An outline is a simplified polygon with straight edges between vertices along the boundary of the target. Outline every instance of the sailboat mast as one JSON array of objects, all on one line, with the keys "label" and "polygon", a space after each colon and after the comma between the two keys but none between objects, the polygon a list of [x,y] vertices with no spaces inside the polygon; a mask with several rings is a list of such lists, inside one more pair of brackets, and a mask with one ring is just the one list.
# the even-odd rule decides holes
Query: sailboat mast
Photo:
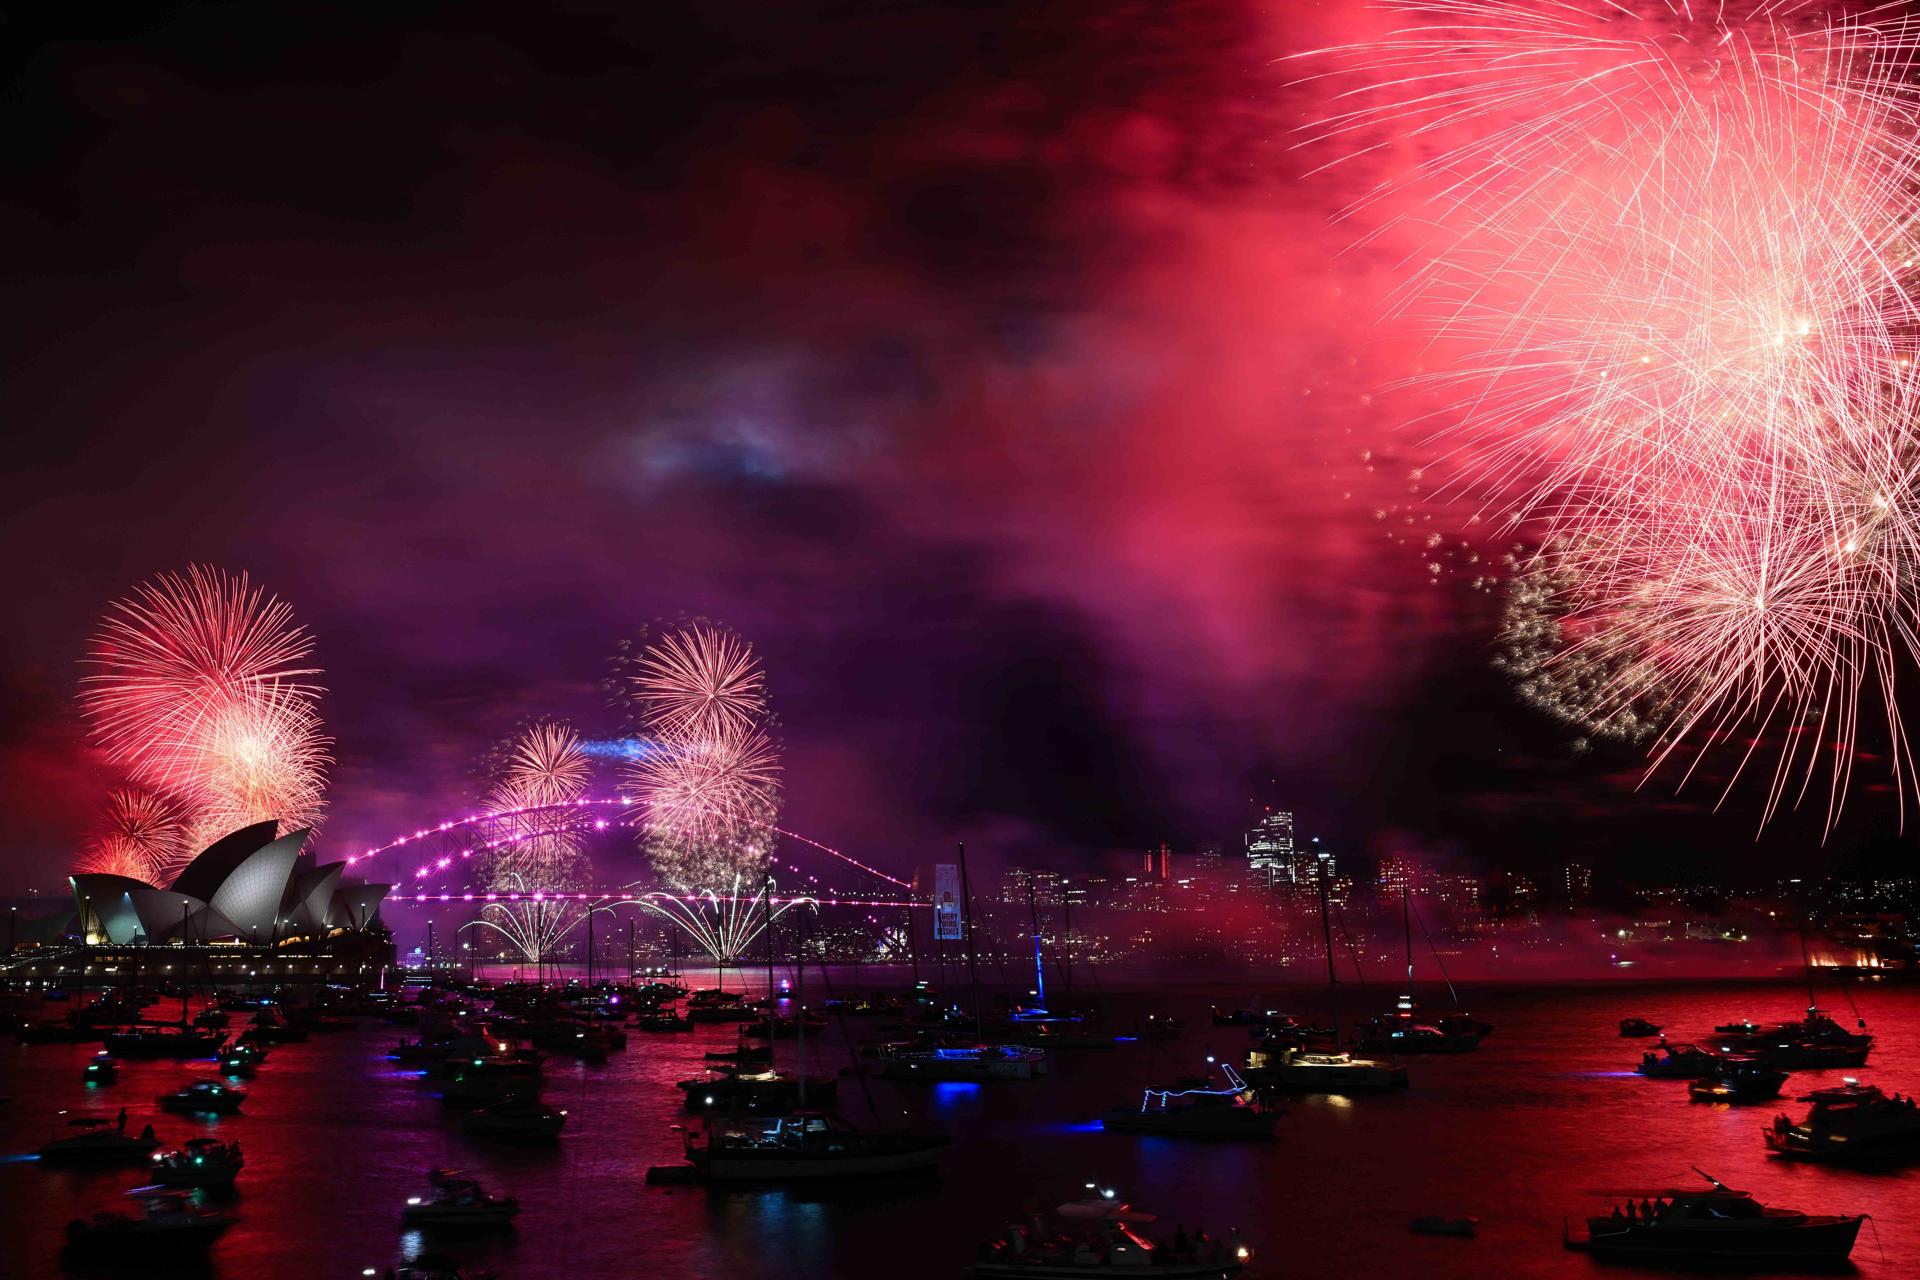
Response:
[{"label": "sailboat mast", "polygon": [[1041,938],[1037,910],[1036,879],[1035,873],[1029,869],[1028,882],[1031,929],[1036,977],[1036,1000],[1041,1011],[1045,1011],[1046,1003],[1044,973]]},{"label": "sailboat mast", "polygon": [[[806,1105],[806,1044],[805,1035],[806,1009],[804,993],[806,919],[803,915],[796,930],[795,982],[798,1100],[799,1108],[804,1109]],[[770,1000],[768,1010],[770,1045],[773,1028],[773,1008]]]},{"label": "sailboat mast", "polygon": [[982,1035],[980,1010],[977,985],[977,954],[971,910],[971,897],[964,843],[958,841],[957,848],[959,866],[962,882],[963,922],[967,945],[970,1002],[974,1007],[977,1038]]},{"label": "sailboat mast", "polygon": [[1408,991],[1411,995],[1414,977],[1410,925],[1410,880],[1403,880],[1403,925]]},{"label": "sailboat mast", "polygon": [[1334,1044],[1336,1050],[1340,1042],[1340,1026],[1334,953],[1332,948],[1326,865],[1326,858],[1319,858],[1316,865],[1323,932],[1323,943],[1325,952]]}]

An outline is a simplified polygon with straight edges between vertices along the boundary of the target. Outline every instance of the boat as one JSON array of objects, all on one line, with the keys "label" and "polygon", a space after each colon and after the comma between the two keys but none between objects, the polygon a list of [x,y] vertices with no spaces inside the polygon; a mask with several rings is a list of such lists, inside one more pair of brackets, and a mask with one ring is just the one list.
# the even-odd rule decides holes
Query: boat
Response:
[{"label": "boat", "polygon": [[758,1014],[744,1003],[744,993],[708,989],[696,992],[689,998],[685,1007],[686,1017],[692,1022],[745,1022],[757,1020]]},{"label": "boat", "polygon": [[179,1027],[140,1026],[107,1035],[104,1040],[106,1051],[120,1058],[196,1058],[217,1056],[227,1038],[221,1031],[197,1030]]},{"label": "boat", "polygon": [[728,1062],[736,1064],[755,1064],[771,1062],[773,1054],[772,1045],[748,1045],[743,1043],[733,1050],[723,1051],[709,1051],[704,1054],[704,1060],[711,1062]]},{"label": "boat", "polygon": [[402,1221],[406,1226],[447,1230],[492,1230],[509,1228],[520,1209],[516,1198],[495,1197],[485,1192],[478,1182],[455,1171],[436,1169],[428,1175],[433,1188],[429,1195],[410,1197],[402,1213]]},{"label": "boat", "polygon": [[669,1010],[640,1013],[633,1018],[633,1025],[636,1029],[652,1033],[672,1033],[692,1030],[694,1024],[691,1018]]},{"label": "boat", "polygon": [[1732,1051],[1751,1057],[1772,1067],[1802,1070],[1856,1069],[1866,1065],[1870,1048],[1833,1043],[1811,1043],[1783,1040],[1748,1039],[1729,1046]]},{"label": "boat", "polygon": [[422,1253],[412,1259],[383,1269],[367,1268],[362,1271],[363,1276],[379,1276],[384,1280],[498,1280],[499,1273],[490,1269],[475,1270],[463,1267],[457,1260],[444,1254]]},{"label": "boat", "polygon": [[248,1096],[245,1091],[215,1080],[200,1080],[173,1092],[159,1096],[156,1100],[163,1109],[180,1113],[226,1115],[237,1114]]},{"label": "boat", "polygon": [[1789,1074],[1776,1069],[1757,1059],[1730,1056],[1722,1058],[1713,1074],[1692,1079],[1688,1083],[1689,1096],[1693,1101],[1738,1104],[1761,1102],[1777,1097]]},{"label": "boat", "polygon": [[1047,1073],[1048,1061],[1045,1049],[1027,1046],[974,1044],[928,1046],[908,1044],[883,1046],[878,1054],[879,1074],[889,1079],[934,1082],[974,1082],[1028,1080]]},{"label": "boat", "polygon": [[966,1274],[976,1280],[1034,1280],[1062,1276],[1151,1276],[1159,1280],[1228,1280],[1242,1273],[1252,1253],[1235,1232],[1228,1239],[1187,1239],[1183,1230],[1172,1239],[1152,1240],[1146,1229],[1157,1217],[1115,1200],[1110,1190],[1097,1195],[1058,1206],[1052,1222],[1037,1219],[1008,1226],[1001,1236],[984,1244]]},{"label": "boat", "polygon": [[1764,1133],[1769,1150],[1782,1158],[1832,1163],[1865,1162],[1886,1159],[1910,1158],[1920,1154],[1920,1110],[1912,1097],[1888,1096],[1879,1088],[1848,1079],[1843,1085],[1814,1091],[1799,1100],[1812,1104],[1806,1119],[1795,1125],[1782,1113]]},{"label": "boat", "polygon": [[1630,1017],[1620,1020],[1618,1025],[1620,1036],[1630,1038],[1643,1038],[1656,1036],[1661,1033],[1663,1027],[1640,1017]]},{"label": "boat", "polygon": [[1357,1045],[1363,1052],[1405,1054],[1416,1053],[1450,1053],[1476,1051],[1483,1037],[1478,1032],[1449,1032],[1436,1025],[1417,1022],[1410,1012],[1374,1019],[1362,1033]]},{"label": "boat", "polygon": [[224,1187],[231,1186],[245,1163],[238,1143],[225,1144],[211,1138],[202,1137],[190,1140],[179,1150],[153,1153],[150,1175],[155,1184],[171,1187]]},{"label": "boat", "polygon": [[1250,1085],[1229,1065],[1221,1065],[1229,1086],[1223,1089],[1211,1088],[1202,1080],[1197,1088],[1144,1089],[1140,1105],[1114,1108],[1101,1119],[1105,1130],[1175,1137],[1214,1138],[1273,1138],[1278,1115],[1259,1106]]},{"label": "boat", "polygon": [[118,1258],[145,1263],[157,1257],[177,1257],[204,1254],[233,1223],[225,1213],[199,1208],[184,1193],[162,1186],[144,1186],[125,1193],[138,1201],[138,1212],[100,1212],[90,1218],[70,1220],[66,1229],[68,1252],[92,1258]]},{"label": "boat", "polygon": [[1469,1238],[1476,1236],[1478,1219],[1473,1217],[1447,1217],[1440,1215],[1427,1215],[1411,1219],[1408,1229],[1417,1234]]},{"label": "boat", "polygon": [[1265,1025],[1265,1015],[1256,1011],[1244,1008],[1236,1008],[1223,1012],[1216,1006],[1211,1009],[1211,1023],[1217,1027],[1241,1027]]},{"label": "boat", "polygon": [[229,1026],[230,1018],[226,1012],[214,1006],[203,1010],[192,1019],[192,1026],[206,1030],[224,1030]]},{"label": "boat", "polygon": [[568,1111],[551,1107],[532,1099],[513,1099],[474,1110],[465,1117],[464,1127],[469,1134],[503,1140],[548,1141],[558,1138],[566,1122]]},{"label": "boat", "polygon": [[251,1077],[257,1073],[257,1058],[251,1055],[230,1051],[220,1057],[220,1074],[230,1078],[240,1078]]},{"label": "boat", "polygon": [[679,1082],[686,1111],[701,1113],[744,1111],[762,1113],[803,1111],[810,1106],[831,1107],[837,1095],[837,1079],[833,1077],[806,1079],[796,1075],[773,1070],[754,1072],[721,1073]]},{"label": "boat", "polygon": [[1248,1052],[1246,1077],[1259,1088],[1294,1092],[1345,1093],[1381,1091],[1408,1087],[1408,1074],[1405,1065],[1367,1058],[1358,1058],[1344,1051],[1310,1051],[1293,1044],[1267,1042]]},{"label": "boat", "polygon": [[119,1062],[108,1053],[103,1051],[94,1056],[83,1070],[83,1082],[89,1084],[108,1084],[117,1080],[119,1072]]},{"label": "boat", "polygon": [[84,1024],[76,1020],[54,1022],[48,1021],[23,1023],[15,1031],[16,1038],[26,1044],[81,1043],[104,1039],[103,1033],[96,1027]]},{"label": "boat", "polygon": [[[1563,1231],[1564,1244],[1602,1260],[1656,1263],[1731,1263],[1836,1267],[1846,1262],[1866,1215],[1818,1215],[1762,1205],[1749,1192],[1733,1190],[1702,1172],[1710,1185],[1707,1190],[1671,1190],[1641,1193],[1604,1193],[1626,1198],[1627,1211],[1616,1205],[1610,1215],[1589,1217],[1584,1238]],[[1652,1212],[1637,1212],[1635,1194]]]},{"label": "boat", "polygon": [[[693,1178],[717,1182],[779,1182],[886,1177],[927,1172],[937,1168],[941,1153],[951,1140],[946,1135],[857,1128],[839,1117],[821,1111],[753,1120],[737,1118],[709,1121],[703,1134],[687,1133],[684,1152]],[[676,1181],[675,1176],[658,1177],[650,1170],[649,1181]],[[661,1172],[671,1175],[678,1171],[670,1168]]]},{"label": "boat", "polygon": [[1690,1079],[1712,1075],[1720,1069],[1723,1057],[1692,1044],[1671,1045],[1662,1043],[1658,1052],[1651,1050],[1646,1051],[1635,1068],[1636,1073],[1652,1078]]},{"label": "boat", "polygon": [[42,1162],[48,1164],[108,1164],[144,1162],[160,1144],[149,1125],[136,1137],[128,1137],[120,1127],[110,1127],[114,1122],[102,1117],[83,1117],[69,1120],[67,1127],[82,1131],[65,1138],[54,1139],[40,1147],[38,1153]]}]

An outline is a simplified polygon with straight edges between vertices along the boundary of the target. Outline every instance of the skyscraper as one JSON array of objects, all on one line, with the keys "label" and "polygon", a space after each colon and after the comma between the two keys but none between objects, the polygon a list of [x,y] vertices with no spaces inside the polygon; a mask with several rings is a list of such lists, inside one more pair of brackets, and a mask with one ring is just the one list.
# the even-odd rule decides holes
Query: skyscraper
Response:
[{"label": "skyscraper", "polygon": [[1246,835],[1245,840],[1249,867],[1255,874],[1255,881],[1270,887],[1276,883],[1291,882],[1296,878],[1292,812],[1269,809]]}]

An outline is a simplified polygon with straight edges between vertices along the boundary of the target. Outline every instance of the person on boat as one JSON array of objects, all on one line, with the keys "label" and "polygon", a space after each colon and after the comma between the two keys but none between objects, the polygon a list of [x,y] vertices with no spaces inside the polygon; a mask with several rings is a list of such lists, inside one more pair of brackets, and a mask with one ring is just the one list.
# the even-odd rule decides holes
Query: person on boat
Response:
[{"label": "person on boat", "polygon": [[1189,1247],[1189,1240],[1182,1223],[1176,1226],[1176,1232],[1173,1238],[1171,1247],[1175,1257],[1183,1257],[1187,1254]]},{"label": "person on boat", "polygon": [[1644,1221],[1650,1223],[1654,1221],[1654,1207],[1651,1201],[1643,1197],[1641,1201],[1641,1216]]},{"label": "person on boat", "polygon": [[1792,1123],[1789,1117],[1784,1113],[1777,1113],[1773,1125],[1775,1133],[1783,1136],[1792,1130]]},{"label": "person on boat", "polygon": [[153,1128],[150,1122],[143,1129],[140,1137],[142,1141],[151,1142],[157,1141]]},{"label": "person on boat", "polygon": [[1636,1203],[1633,1199],[1629,1198],[1626,1204],[1626,1217],[1629,1225],[1633,1225],[1638,1222],[1637,1209]]},{"label": "person on boat", "polygon": [[128,1119],[128,1114],[126,1108],[122,1106],[119,1110],[116,1123],[116,1131],[118,1135],[123,1136],[125,1131]]},{"label": "person on boat", "polygon": [[1613,1223],[1618,1224],[1624,1224],[1625,1218],[1619,1205],[1617,1203],[1612,1206],[1610,1217]]}]

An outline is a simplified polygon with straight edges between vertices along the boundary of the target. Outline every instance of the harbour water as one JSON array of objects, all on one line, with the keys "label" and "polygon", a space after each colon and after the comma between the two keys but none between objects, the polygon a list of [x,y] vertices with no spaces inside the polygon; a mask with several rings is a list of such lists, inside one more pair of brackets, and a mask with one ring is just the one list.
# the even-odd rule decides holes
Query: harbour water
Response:
[{"label": "harbour water", "polygon": [[[83,1086],[82,1066],[98,1045],[0,1045],[0,1271],[20,1277],[135,1274],[67,1264],[60,1251],[66,1221],[111,1204],[135,1173],[44,1168],[30,1155],[75,1113],[112,1117],[121,1106],[170,1145],[202,1133],[243,1141],[247,1163],[230,1206],[241,1219],[194,1274],[229,1280],[349,1278],[396,1262],[425,1243],[400,1231],[399,1211],[433,1167],[461,1168],[523,1203],[516,1232],[443,1250],[510,1280],[571,1280],[578,1277],[956,1277],[999,1226],[1098,1182],[1190,1231],[1239,1229],[1257,1251],[1255,1276],[1555,1277],[1622,1273],[1562,1249],[1562,1223],[1597,1209],[1592,1188],[1694,1184],[1693,1165],[1768,1202],[1818,1212],[1871,1213],[1852,1260],[1861,1276],[1920,1275],[1920,1163],[1887,1173],[1786,1165],[1765,1156],[1760,1130],[1776,1110],[1805,1111],[1791,1098],[1842,1073],[1796,1072],[1778,1105],[1736,1108],[1690,1104],[1683,1083],[1641,1079],[1631,1070],[1646,1042],[1619,1037],[1618,1019],[1643,1014],[1676,1040],[1710,1041],[1714,1023],[1796,1017],[1806,990],[1786,983],[1509,988],[1463,992],[1471,1011],[1498,1028],[1477,1053],[1411,1059],[1412,1088],[1389,1096],[1292,1098],[1272,1143],[1208,1143],[1102,1133],[1097,1113],[1137,1098],[1144,1085],[1201,1069],[1207,1054],[1240,1061],[1248,1044],[1243,1029],[1211,1026],[1207,1009],[1251,1001],[1253,991],[1176,987],[1093,994],[1119,1033],[1148,1012],[1171,1013],[1187,1024],[1178,1041],[1056,1053],[1051,1075],[1030,1083],[906,1087],[872,1081],[874,1107],[956,1136],[938,1177],[795,1191],[647,1187],[648,1166],[678,1161],[683,1116],[673,1082],[700,1073],[704,1051],[732,1046],[734,1028],[715,1024],[677,1035],[632,1034],[630,1047],[598,1065],[550,1057],[545,1101],[570,1111],[565,1137],[552,1149],[497,1147],[467,1136],[425,1078],[384,1055],[407,1030],[363,1019],[357,1028],[277,1048],[252,1082],[243,1115],[195,1120],[159,1113],[154,1097],[212,1069],[209,1063],[128,1062],[114,1085]],[[1861,983],[1853,995],[1877,1040],[1869,1067],[1852,1073],[1891,1092],[1920,1090],[1920,985]],[[1407,1221],[1428,1214],[1479,1218],[1477,1239],[1414,1236]],[[848,1065],[849,1049],[837,1026],[809,1048],[819,1070]],[[858,1117],[868,1102],[851,1075],[841,1082],[841,1110]],[[1298,992],[1294,1012],[1317,1012],[1317,994]],[[853,1037],[874,1035],[873,1023],[848,1019]],[[1445,992],[1427,993],[1429,1008],[1447,1008]]]}]

